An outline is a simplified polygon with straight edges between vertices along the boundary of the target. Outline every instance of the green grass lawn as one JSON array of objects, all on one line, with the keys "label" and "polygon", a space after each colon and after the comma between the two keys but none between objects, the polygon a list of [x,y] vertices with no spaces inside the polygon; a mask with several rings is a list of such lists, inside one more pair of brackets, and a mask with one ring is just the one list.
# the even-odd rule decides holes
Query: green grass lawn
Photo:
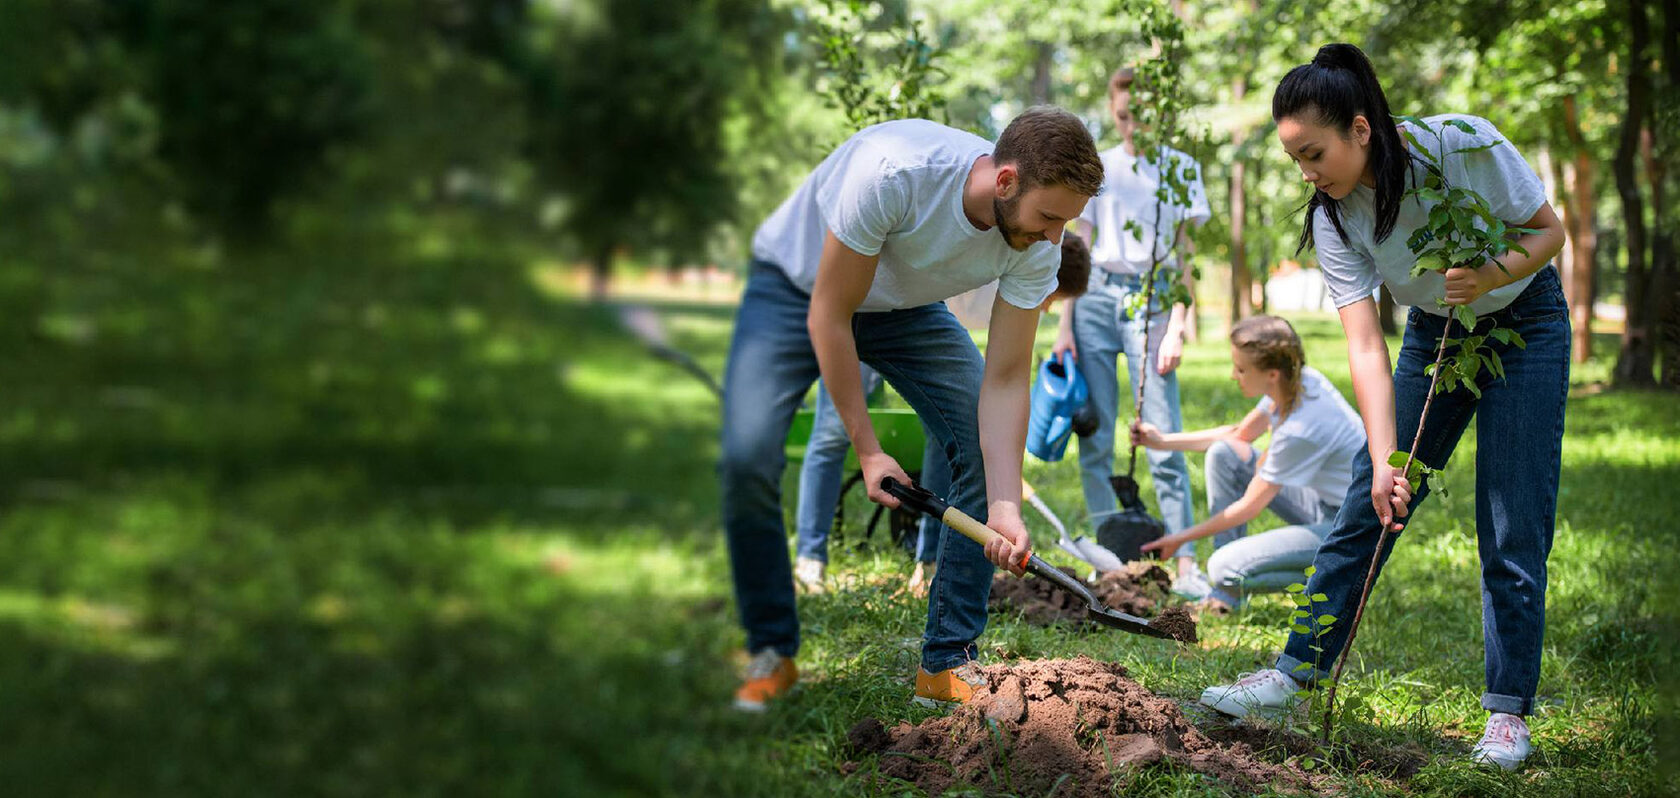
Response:
[{"label": "green grass lawn", "polygon": [[[858,535],[862,501],[852,497],[852,530],[833,552],[838,591],[802,601],[804,689],[763,718],[728,710],[741,634],[734,619],[716,498],[717,404],[703,386],[639,351],[603,309],[542,293],[521,265],[459,253],[390,255],[401,267],[336,262],[275,264],[235,275],[217,269],[95,269],[69,278],[41,265],[0,272],[0,442],[0,793],[20,795],[852,795],[865,785],[842,774],[844,731],[861,718],[920,719],[908,701],[925,606],[897,591],[910,565],[900,553]],[[1375,715],[1351,733],[1416,744],[1437,756],[1405,789],[1413,795],[1642,795],[1680,787],[1657,744],[1674,690],[1668,569],[1679,540],[1680,404],[1673,395],[1580,391],[1570,404],[1534,758],[1515,776],[1471,768],[1461,760],[1481,728],[1481,639],[1472,505],[1475,438],[1467,435],[1450,468],[1451,498],[1434,499],[1406,535],[1368,611],[1344,691],[1367,696]],[[1185,650],[1117,633],[1038,628],[996,617],[981,645],[988,659],[1088,656],[1121,662],[1149,689],[1179,699],[1267,662],[1284,637],[1287,603],[1267,598],[1237,617],[1203,623],[1201,647]],[[1191,347],[1182,373],[1187,425],[1221,424],[1245,412],[1219,341]],[[676,342],[720,374],[733,309],[719,305],[661,305]],[[1030,463],[1026,475],[1069,523],[1083,524],[1075,463]],[[1340,331],[1331,319],[1303,320],[1310,362],[1346,386]],[[1135,779],[1128,795],[1221,795],[1198,775],[1158,770]],[[1351,770],[1337,774],[1349,794],[1384,794],[1394,786]],[[1577,386],[1603,378],[1606,361],[1578,370]],[[1042,545],[1050,530],[1029,517]]]}]

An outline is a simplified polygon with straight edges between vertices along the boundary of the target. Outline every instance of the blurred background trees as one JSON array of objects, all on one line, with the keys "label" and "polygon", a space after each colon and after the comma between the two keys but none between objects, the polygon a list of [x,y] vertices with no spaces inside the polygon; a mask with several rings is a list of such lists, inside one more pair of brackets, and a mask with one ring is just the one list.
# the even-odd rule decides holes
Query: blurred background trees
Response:
[{"label": "blurred background trees", "polygon": [[[587,267],[599,295],[614,272],[702,265],[739,269],[752,228],[838,139],[873,119],[922,114],[991,137],[1022,107],[1049,101],[1084,115],[1104,146],[1114,142],[1105,107],[1105,77],[1117,66],[1150,56],[1136,0],[1078,0],[1057,4],[963,0],[789,2],[785,0],[257,0],[233,4],[191,0],[10,0],[0,11],[0,203],[8,261],[75,275],[87,268],[171,272],[305,263],[325,249],[350,246],[387,265],[414,251],[492,252],[514,264],[543,260]],[[1618,333],[1616,383],[1680,385],[1675,131],[1680,129],[1680,9],[1676,0],[1470,3],[1354,0],[1328,5],[1287,0],[1160,1],[1185,24],[1186,127],[1216,211],[1196,234],[1204,318],[1236,319],[1268,306],[1267,281],[1313,269],[1312,255],[1292,250],[1304,190],[1271,133],[1269,92],[1283,72],[1330,39],[1356,42],[1374,57],[1397,113],[1466,112],[1490,117],[1533,162],[1572,234],[1560,262],[1575,314],[1577,359],[1587,356],[1594,326]],[[28,319],[52,314],[43,297],[11,293],[0,304]]]}]

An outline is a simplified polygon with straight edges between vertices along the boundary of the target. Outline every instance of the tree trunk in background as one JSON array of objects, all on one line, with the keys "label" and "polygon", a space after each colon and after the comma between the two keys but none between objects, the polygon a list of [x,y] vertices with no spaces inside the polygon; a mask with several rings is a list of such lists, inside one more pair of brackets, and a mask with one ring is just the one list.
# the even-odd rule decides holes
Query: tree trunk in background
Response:
[{"label": "tree trunk in background", "polygon": [[1672,120],[1680,104],[1680,0],[1663,0],[1659,30],[1661,59],[1665,76],[1663,92],[1658,95],[1659,121],[1655,126],[1654,157],[1651,173],[1656,237],[1653,248],[1654,271],[1661,274],[1662,300],[1655,320],[1659,326],[1658,346],[1661,357],[1661,380],[1668,388],[1680,390],[1680,265],[1677,261],[1676,227],[1680,224],[1667,210],[1665,189],[1676,155],[1680,155],[1675,139],[1676,131],[1660,120]]},{"label": "tree trunk in background", "polygon": [[1645,169],[1651,187],[1652,217],[1655,222],[1651,245],[1650,294],[1647,311],[1652,328],[1653,357],[1661,363],[1661,383],[1680,388],[1680,374],[1675,361],[1680,357],[1677,323],[1676,291],[1680,289],[1676,276],[1674,229],[1663,222],[1668,218],[1666,186],[1668,165],[1656,153],[1660,146],[1655,140],[1660,134],[1648,128],[1645,149]]},{"label": "tree trunk in background", "polygon": [[[1229,322],[1233,324],[1254,314],[1251,303],[1252,281],[1244,235],[1247,209],[1245,188],[1246,164],[1239,153],[1249,131],[1240,127],[1232,132],[1233,149],[1239,154],[1230,167],[1230,194],[1231,266]],[[1240,104],[1246,95],[1247,77],[1240,75],[1233,80],[1232,88],[1233,104]]]},{"label": "tree trunk in background", "polygon": [[613,264],[613,251],[611,247],[601,247],[591,261],[590,284],[590,296],[593,301],[605,301],[610,283]]},{"label": "tree trunk in background", "polygon": [[1380,328],[1385,335],[1398,335],[1400,331],[1395,318],[1397,308],[1397,304],[1385,282],[1379,286],[1379,292],[1378,303]]},{"label": "tree trunk in background", "polygon": [[1576,98],[1573,94],[1564,96],[1562,104],[1564,131],[1569,143],[1571,160],[1563,159],[1564,187],[1567,198],[1565,220],[1571,264],[1568,290],[1574,339],[1572,349],[1574,363],[1585,363],[1590,356],[1592,345],[1591,331],[1596,295],[1596,256],[1597,236],[1595,178],[1596,168],[1580,128]]},{"label": "tree trunk in background", "polygon": [[[1245,235],[1246,203],[1245,188],[1246,164],[1239,159],[1230,166],[1230,191],[1231,267],[1229,320],[1231,325],[1254,314],[1251,304],[1252,278],[1247,257]],[[1241,139],[1240,133],[1236,142],[1240,147]]]},{"label": "tree trunk in background", "polygon": [[1646,260],[1647,251],[1644,207],[1636,168],[1650,101],[1650,73],[1646,55],[1649,39],[1648,21],[1643,0],[1630,0],[1628,26],[1630,36],[1627,66],[1627,106],[1613,163],[1613,169],[1622,206],[1627,246],[1627,265],[1625,287],[1627,319],[1612,380],[1619,386],[1654,386],[1654,330],[1649,311],[1652,286]]},{"label": "tree trunk in background", "polygon": [[1053,65],[1054,46],[1049,43],[1038,42],[1033,45],[1036,49],[1036,53],[1032,83],[1030,89],[1030,97],[1032,105],[1046,105],[1051,103],[1051,72]]}]

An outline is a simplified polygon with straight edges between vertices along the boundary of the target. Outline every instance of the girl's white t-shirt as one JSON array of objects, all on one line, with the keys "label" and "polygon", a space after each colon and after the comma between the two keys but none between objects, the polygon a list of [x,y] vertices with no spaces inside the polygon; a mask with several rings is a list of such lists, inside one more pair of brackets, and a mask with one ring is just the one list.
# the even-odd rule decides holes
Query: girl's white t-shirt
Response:
[{"label": "girl's white t-shirt", "polygon": [[[1416,306],[1427,312],[1444,316],[1448,311],[1435,301],[1444,297],[1444,276],[1432,271],[1414,278],[1410,273],[1417,260],[1406,244],[1414,231],[1425,226],[1434,203],[1406,195],[1402,198],[1396,223],[1390,235],[1380,243],[1375,241],[1374,190],[1359,184],[1350,195],[1337,202],[1340,220],[1349,240],[1344,243],[1325,212],[1315,211],[1313,221],[1314,240],[1325,285],[1338,308],[1370,297],[1380,284],[1386,284],[1398,304]],[[1510,226],[1520,226],[1533,217],[1546,201],[1542,181],[1521,155],[1488,120],[1469,115],[1449,114],[1425,118],[1433,134],[1405,121],[1399,124],[1443,162],[1443,172],[1449,185],[1473,189],[1486,200],[1493,215]],[[1532,275],[1484,294],[1468,307],[1478,315],[1500,310],[1514,300],[1532,280]],[[1421,159],[1413,158],[1410,188],[1423,185],[1428,170]],[[1454,119],[1469,124],[1476,132],[1466,133],[1447,123]],[[1492,146],[1471,152],[1454,152],[1488,145]],[[1487,226],[1478,221],[1479,230]]]},{"label": "girl's white t-shirt", "polygon": [[1295,409],[1285,418],[1280,419],[1270,397],[1263,397],[1255,408],[1267,415],[1271,425],[1271,443],[1257,473],[1260,478],[1277,485],[1311,489],[1324,504],[1340,508],[1352,480],[1353,458],[1363,455],[1367,439],[1360,416],[1329,380],[1313,367],[1303,367],[1301,393]]}]

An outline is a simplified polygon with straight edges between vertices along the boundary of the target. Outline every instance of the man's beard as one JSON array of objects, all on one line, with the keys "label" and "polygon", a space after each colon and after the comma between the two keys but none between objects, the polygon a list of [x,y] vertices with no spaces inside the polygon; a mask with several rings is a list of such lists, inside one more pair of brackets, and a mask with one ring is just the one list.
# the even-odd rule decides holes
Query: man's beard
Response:
[{"label": "man's beard", "polygon": [[1003,201],[994,196],[993,203],[996,228],[1000,233],[1009,247],[1018,251],[1024,251],[1029,247],[1031,242],[1025,241],[1017,242],[1021,237],[1019,227],[1011,224],[1020,201],[1019,193],[1009,201]]}]

